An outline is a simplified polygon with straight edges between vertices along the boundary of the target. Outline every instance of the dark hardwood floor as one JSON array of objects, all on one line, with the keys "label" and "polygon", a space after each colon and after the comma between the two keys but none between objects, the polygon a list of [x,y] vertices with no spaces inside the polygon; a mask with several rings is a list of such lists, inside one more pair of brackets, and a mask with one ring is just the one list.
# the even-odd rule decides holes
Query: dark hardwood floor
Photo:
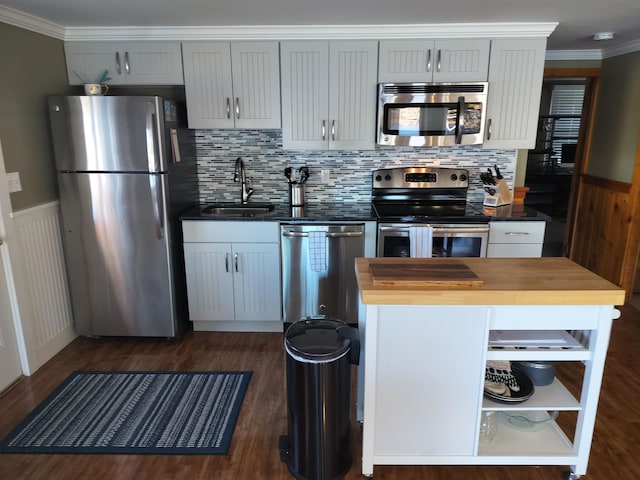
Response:
[{"label": "dark hardwood floor", "polygon": [[[190,333],[178,340],[152,339],[77,339],[32,376],[21,379],[0,396],[0,438],[5,436],[14,427],[73,370],[250,370],[254,372],[238,422],[229,454],[222,456],[48,455],[0,455],[0,480],[76,479],[197,480],[273,480],[293,478],[280,460],[277,444],[279,436],[286,432],[286,418],[283,335],[274,333]],[[603,384],[588,472],[584,478],[591,480],[637,480],[640,475],[640,311],[628,306],[622,308],[622,317],[615,321]],[[376,466],[374,478],[386,480],[458,480],[560,480],[567,468],[562,466],[520,467],[466,466],[404,467]],[[558,364],[558,375],[572,391],[579,388],[580,363]],[[354,421],[354,461],[346,480],[360,479],[360,426]]]}]

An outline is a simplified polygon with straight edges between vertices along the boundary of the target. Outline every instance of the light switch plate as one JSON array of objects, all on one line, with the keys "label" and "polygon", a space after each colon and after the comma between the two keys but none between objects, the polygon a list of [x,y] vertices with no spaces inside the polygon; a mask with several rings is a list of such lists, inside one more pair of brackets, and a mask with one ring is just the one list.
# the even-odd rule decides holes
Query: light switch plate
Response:
[{"label": "light switch plate", "polygon": [[18,192],[22,191],[20,177],[19,172],[11,172],[6,174],[9,194],[10,193]]}]

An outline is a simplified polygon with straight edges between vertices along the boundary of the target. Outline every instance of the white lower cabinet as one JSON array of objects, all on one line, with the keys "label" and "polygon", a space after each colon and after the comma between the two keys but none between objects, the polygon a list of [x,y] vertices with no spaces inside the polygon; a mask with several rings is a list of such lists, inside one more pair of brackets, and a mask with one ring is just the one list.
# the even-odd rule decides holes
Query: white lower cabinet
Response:
[{"label": "white lower cabinet", "polygon": [[[363,421],[363,441],[362,474],[372,477],[374,465],[567,465],[570,469],[570,479],[586,473],[611,325],[616,313],[612,305],[501,305],[497,306],[377,305],[366,305],[366,321],[360,326],[365,355],[358,372],[365,377],[364,389],[358,391],[358,419]],[[584,364],[582,383],[579,395],[575,397],[556,377],[551,385],[534,387],[534,394],[523,402],[497,402],[483,396],[485,365],[487,360],[578,362]],[[530,411],[558,412],[558,419],[567,416],[563,425],[553,420],[538,431],[521,431],[506,424],[506,416]],[[501,418],[493,439],[484,442],[480,429],[481,415],[487,411],[496,412]],[[492,334],[495,330],[526,339],[526,346],[509,346],[496,342]]]},{"label": "white lower cabinet", "polygon": [[546,223],[542,221],[490,221],[487,257],[517,258],[534,257],[541,257],[542,253]]},{"label": "white lower cabinet", "polygon": [[189,315],[195,331],[282,331],[279,233],[278,222],[246,222],[184,221],[183,225],[185,262]]}]

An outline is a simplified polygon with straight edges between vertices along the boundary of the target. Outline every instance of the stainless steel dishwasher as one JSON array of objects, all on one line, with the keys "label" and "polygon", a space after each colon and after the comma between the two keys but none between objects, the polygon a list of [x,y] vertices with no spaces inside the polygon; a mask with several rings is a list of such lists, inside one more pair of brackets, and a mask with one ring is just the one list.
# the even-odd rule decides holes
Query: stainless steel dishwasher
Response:
[{"label": "stainless steel dishwasher", "polygon": [[353,325],[358,323],[358,291],[355,274],[355,257],[364,257],[364,224],[283,224],[281,228],[281,246],[283,294],[283,317],[285,323],[291,323],[307,316],[322,315],[339,319]]}]

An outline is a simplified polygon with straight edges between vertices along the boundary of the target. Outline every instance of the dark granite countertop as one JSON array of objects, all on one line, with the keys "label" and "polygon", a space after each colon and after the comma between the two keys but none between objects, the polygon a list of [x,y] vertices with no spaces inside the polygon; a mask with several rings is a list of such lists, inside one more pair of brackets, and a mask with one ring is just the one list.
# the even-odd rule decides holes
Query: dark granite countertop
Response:
[{"label": "dark granite countertop", "polygon": [[[180,215],[180,220],[200,220],[233,221],[243,220],[250,221],[271,221],[301,223],[306,222],[340,222],[377,221],[369,202],[363,203],[314,203],[301,207],[291,207],[286,203],[274,205],[273,211],[261,214],[216,215],[204,214],[202,210],[207,204],[197,205]],[[485,207],[480,203],[473,203],[468,203],[479,211],[484,213],[490,221],[549,221],[550,217],[545,214],[525,205],[507,205],[499,207]]]},{"label": "dark granite countertop", "polygon": [[306,222],[377,221],[372,211],[371,204],[367,203],[315,203],[299,207],[291,207],[287,204],[274,204],[274,210],[265,214],[241,215],[216,215],[204,214],[202,210],[207,204],[198,205],[180,215],[180,220],[198,220],[235,221],[241,220],[254,221],[272,221],[301,223]]}]

